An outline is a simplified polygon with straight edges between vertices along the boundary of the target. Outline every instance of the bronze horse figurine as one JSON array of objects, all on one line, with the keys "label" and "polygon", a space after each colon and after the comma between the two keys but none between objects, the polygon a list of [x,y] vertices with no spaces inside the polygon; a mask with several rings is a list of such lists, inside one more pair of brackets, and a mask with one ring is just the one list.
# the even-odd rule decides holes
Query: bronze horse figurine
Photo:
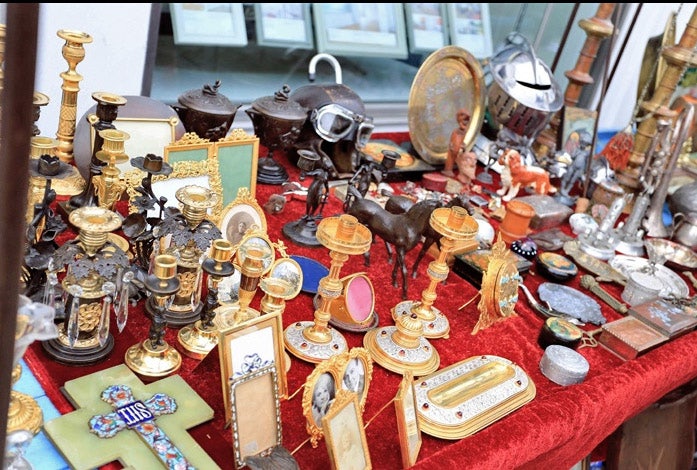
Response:
[{"label": "bronze horse figurine", "polygon": [[[374,240],[376,236],[382,238],[389,253],[391,253],[390,244],[395,247],[396,258],[392,272],[392,283],[394,287],[399,287],[397,280],[397,271],[401,269],[402,277],[402,299],[407,299],[407,268],[405,264],[406,253],[413,249],[421,240],[425,226],[430,225],[430,214],[441,202],[434,200],[425,200],[415,204],[405,212],[400,214],[393,214],[386,210],[376,202],[369,199],[364,199],[356,188],[349,185],[344,211],[353,216],[361,223],[370,229]],[[364,254],[364,262],[365,266],[370,266],[370,250]],[[390,256],[390,264],[393,258]]]},{"label": "bronze horse figurine", "polygon": [[[442,235],[432,228],[431,223],[427,223],[422,231],[423,241],[422,246],[413,264],[411,276],[415,279],[417,275],[418,266],[426,253],[435,242],[440,251],[440,243]],[[396,214],[404,213],[413,207],[414,203],[411,199],[400,195],[393,195],[387,201],[385,205],[385,209],[390,212]],[[459,194],[449,201],[444,207],[452,207],[457,206],[465,208],[471,216],[474,214],[474,207],[469,203],[469,199],[466,195]],[[387,247],[388,256],[393,256],[389,247]],[[439,203],[434,209],[443,205]]]}]

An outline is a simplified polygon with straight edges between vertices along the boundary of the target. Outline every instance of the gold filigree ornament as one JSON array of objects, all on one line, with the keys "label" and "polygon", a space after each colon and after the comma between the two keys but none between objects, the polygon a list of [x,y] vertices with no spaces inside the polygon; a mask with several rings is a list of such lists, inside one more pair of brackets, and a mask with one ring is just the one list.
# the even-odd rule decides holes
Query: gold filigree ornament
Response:
[{"label": "gold filigree ornament", "polygon": [[517,315],[514,310],[518,297],[518,285],[521,279],[515,262],[511,261],[506,245],[499,234],[497,241],[493,245],[487,268],[484,272],[480,292],[480,299],[478,306],[480,317],[471,334],[476,334],[479,330],[487,328],[495,323]]}]

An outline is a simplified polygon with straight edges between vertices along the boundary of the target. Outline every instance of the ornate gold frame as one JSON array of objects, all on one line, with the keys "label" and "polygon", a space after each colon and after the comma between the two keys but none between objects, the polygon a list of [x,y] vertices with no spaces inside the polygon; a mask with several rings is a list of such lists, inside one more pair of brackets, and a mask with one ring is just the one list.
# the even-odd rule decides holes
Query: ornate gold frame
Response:
[{"label": "ornate gold frame", "polygon": [[[335,398],[342,392],[348,392],[356,395],[357,402],[361,413],[363,413],[372,375],[372,359],[367,349],[358,347],[330,357],[330,358],[319,363],[308,377],[304,385],[302,404],[303,414],[307,419],[306,428],[311,437],[312,446],[317,447],[319,441],[324,435],[321,423],[317,423],[314,418],[312,412],[314,390],[320,377],[328,373],[333,379],[335,391]],[[343,379],[347,366],[352,359],[357,359],[363,362],[364,368],[364,384],[362,394],[359,395],[344,388]]]},{"label": "ornate gold frame", "polygon": [[395,397],[395,409],[397,420],[397,428],[399,437],[403,468],[410,468],[416,463],[422,443],[422,437],[416,412],[416,400],[413,386],[413,374],[409,371],[405,371],[396,396]]},{"label": "ornate gold frame", "polygon": [[[326,434],[326,444],[333,470],[344,468],[349,464],[353,465],[362,464],[359,468],[370,470],[372,466],[360,407],[355,393],[344,390],[340,390],[328,413],[322,418],[322,426]],[[344,446],[343,440],[347,435],[354,446],[360,446],[363,462],[360,462],[360,456],[343,448]]]},{"label": "ornate gold frame", "polygon": [[[278,389],[277,369],[275,365],[269,365],[247,375],[231,380],[230,389],[230,394],[232,430],[236,470],[245,467],[246,457],[255,455],[264,456],[271,452],[274,447],[282,444],[282,430],[280,404]],[[249,448],[257,449],[257,452],[248,452]]]},{"label": "ornate gold frame", "polygon": [[288,397],[285,357],[283,350],[283,327],[280,312],[274,312],[256,317],[229,328],[218,330],[219,337],[218,346],[225,413],[225,423],[228,424],[232,418],[231,401],[231,381],[235,380],[233,366],[234,356],[245,353],[238,348],[234,351],[231,343],[235,340],[270,327],[273,339],[273,352],[278,388],[278,395],[283,399]]},{"label": "ornate gold frame", "polygon": [[267,230],[267,221],[263,210],[251,193],[249,189],[245,187],[238,188],[237,197],[224,208],[221,212],[219,226],[225,239],[237,246],[240,244],[245,235],[241,236],[239,241],[231,239],[236,237],[231,237],[228,233],[228,227],[232,221],[233,216],[241,212],[246,212],[252,216],[259,225],[259,229],[265,233]]}]

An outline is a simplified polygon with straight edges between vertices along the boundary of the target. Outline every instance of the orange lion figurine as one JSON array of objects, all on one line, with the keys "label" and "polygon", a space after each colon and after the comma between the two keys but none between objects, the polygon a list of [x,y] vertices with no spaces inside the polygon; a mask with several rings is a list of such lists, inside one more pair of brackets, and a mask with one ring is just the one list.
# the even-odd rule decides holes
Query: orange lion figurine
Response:
[{"label": "orange lion figurine", "polygon": [[497,192],[498,195],[502,196],[502,200],[507,202],[516,197],[520,189],[524,187],[533,187],[536,194],[552,194],[556,193],[556,188],[550,184],[550,180],[549,173],[541,168],[530,165],[525,165],[519,152],[514,149],[508,149],[499,157],[498,162],[503,168],[501,175],[501,180],[502,186]]}]

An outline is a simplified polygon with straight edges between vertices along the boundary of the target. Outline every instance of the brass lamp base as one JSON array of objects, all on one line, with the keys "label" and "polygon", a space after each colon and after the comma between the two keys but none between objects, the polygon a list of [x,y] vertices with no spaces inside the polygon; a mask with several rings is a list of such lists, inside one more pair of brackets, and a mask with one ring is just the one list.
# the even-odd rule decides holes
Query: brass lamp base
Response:
[{"label": "brass lamp base", "polygon": [[412,348],[403,346],[394,341],[393,335],[399,330],[396,326],[388,326],[368,331],[364,337],[364,346],[370,351],[372,358],[382,366],[390,371],[402,374],[406,371],[411,371],[415,377],[429,374],[437,370],[440,364],[440,357],[436,350],[424,336],[420,337],[417,346]]},{"label": "brass lamp base", "polygon": [[[43,424],[43,414],[40,407],[33,397],[23,393],[12,390],[10,396],[10,401],[7,418],[7,434],[20,430],[27,430],[31,432],[35,435],[39,432]],[[16,383],[19,379],[21,375],[21,365],[17,364],[13,370],[12,377],[12,384]]]},{"label": "brass lamp base", "polygon": [[347,343],[342,334],[329,326],[326,327],[330,338],[329,341],[323,342],[312,340],[307,337],[306,332],[316,325],[314,321],[302,321],[291,324],[284,332],[285,346],[292,354],[301,359],[313,363],[318,363],[329,358],[334,355],[340,354],[347,350]]},{"label": "brass lamp base", "polygon": [[173,374],[180,368],[182,361],[180,353],[165,342],[162,346],[153,347],[149,339],[128,348],[126,352],[124,360],[125,364],[139,376],[156,378],[163,377]]},{"label": "brass lamp base", "polygon": [[429,317],[425,317],[420,311],[422,304],[418,301],[409,300],[398,303],[393,309],[392,314],[393,318],[396,322],[400,316],[409,315],[415,313],[423,325],[423,336],[427,338],[448,338],[450,329],[448,318],[439,310],[431,305]]},{"label": "brass lamp base", "polygon": [[218,329],[214,327],[204,328],[201,321],[197,321],[192,325],[188,325],[179,330],[178,335],[178,340],[183,349],[184,354],[195,359],[203,359],[218,343]]}]

